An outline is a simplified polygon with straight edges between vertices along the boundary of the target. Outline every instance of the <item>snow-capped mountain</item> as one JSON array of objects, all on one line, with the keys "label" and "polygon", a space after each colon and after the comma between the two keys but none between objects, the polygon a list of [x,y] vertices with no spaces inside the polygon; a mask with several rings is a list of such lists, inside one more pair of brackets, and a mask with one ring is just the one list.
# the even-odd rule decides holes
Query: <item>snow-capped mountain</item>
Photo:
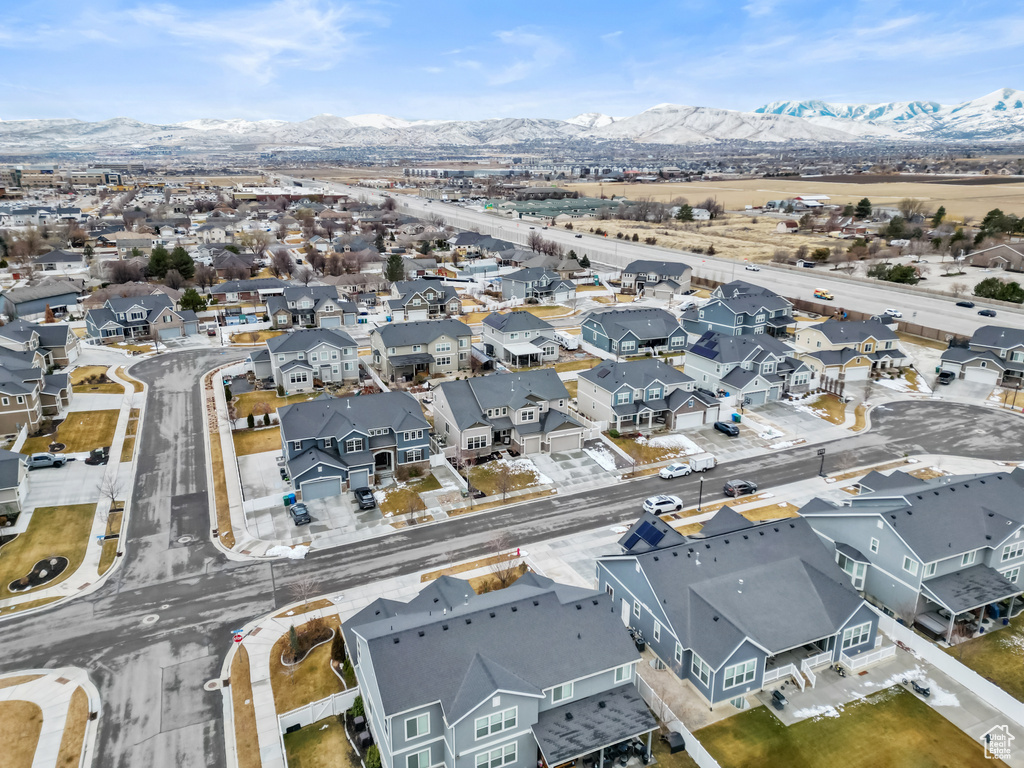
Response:
[{"label": "snow-capped mountain", "polygon": [[460,147],[516,145],[532,142],[593,142],[612,141],[663,144],[704,144],[732,141],[771,143],[808,142],[843,143],[883,140],[975,141],[1024,139],[1024,92],[1007,88],[955,106],[923,101],[876,104],[836,104],[818,100],[772,102],[752,112],[662,104],[630,117],[620,118],[590,112],[565,120],[533,118],[509,118],[470,121],[410,120],[379,114],[365,114],[348,117],[321,114],[303,121],[223,119],[204,118],[171,125],[153,125],[122,117],[96,122],[68,119],[0,121],[0,149],[11,151],[179,148],[191,150],[222,149],[369,147]]},{"label": "snow-capped mountain", "polygon": [[929,101],[896,102],[881,104],[836,104],[818,100],[773,102],[757,109],[755,113],[793,116],[807,120],[827,119],[891,129],[906,138],[918,138],[932,140],[1024,140],[1024,92],[1009,88],[1004,88],[976,99],[958,104],[944,105]]}]

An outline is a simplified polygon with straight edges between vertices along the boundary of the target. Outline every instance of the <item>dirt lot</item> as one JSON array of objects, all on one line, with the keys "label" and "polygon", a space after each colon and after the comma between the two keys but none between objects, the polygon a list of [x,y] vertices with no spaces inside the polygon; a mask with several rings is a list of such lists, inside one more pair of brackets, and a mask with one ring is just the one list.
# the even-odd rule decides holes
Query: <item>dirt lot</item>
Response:
[{"label": "dirt lot", "polygon": [[681,196],[693,205],[708,197],[715,197],[730,210],[742,209],[746,205],[759,206],[772,199],[782,199],[801,194],[823,194],[831,197],[834,204],[854,203],[866,196],[875,204],[891,205],[904,198],[910,197],[924,200],[932,210],[944,205],[950,218],[960,218],[966,214],[980,220],[989,210],[999,207],[1005,212],[1024,213],[1024,183],[993,184],[957,183],[898,181],[871,183],[838,182],[821,179],[761,179],[682,183],[646,184],[578,184],[567,186],[587,196],[614,195],[636,199],[644,197],[665,202]]}]

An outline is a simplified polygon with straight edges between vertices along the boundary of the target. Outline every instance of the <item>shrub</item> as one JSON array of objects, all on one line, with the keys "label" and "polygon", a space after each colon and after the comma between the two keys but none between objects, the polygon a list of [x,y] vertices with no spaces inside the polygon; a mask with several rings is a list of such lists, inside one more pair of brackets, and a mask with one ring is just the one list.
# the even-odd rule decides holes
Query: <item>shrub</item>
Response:
[{"label": "shrub", "polygon": [[632,241],[635,242],[639,242],[639,237],[638,233],[634,233],[632,236]]},{"label": "shrub", "polygon": [[226,400],[229,402],[232,400],[232,392],[230,386],[224,385],[224,392]]},{"label": "shrub", "polygon": [[263,425],[266,426],[270,426],[271,422],[270,414],[266,412],[263,416]]},{"label": "shrub", "polygon": [[341,631],[336,631],[332,641],[331,652],[331,656],[333,660],[340,663],[345,661],[344,643]]},{"label": "shrub", "polygon": [[708,246],[707,251],[706,250],[707,255],[715,255],[716,251],[713,244]]},{"label": "shrub", "polygon": [[367,768],[381,768],[381,760],[378,746],[375,744],[367,748],[364,761]]},{"label": "shrub", "polygon": [[278,385],[276,389],[277,389],[277,396],[282,398],[285,397],[285,390],[283,385]]},{"label": "shrub", "polygon": [[247,418],[247,426],[251,429],[255,427],[255,418],[254,414],[250,413]]},{"label": "shrub", "polygon": [[363,699],[361,694],[354,699],[352,707],[350,713],[353,717],[364,716],[364,710]]},{"label": "shrub", "polygon": [[614,438],[618,438],[620,435],[619,431],[616,429],[609,429],[608,433],[610,437]]}]

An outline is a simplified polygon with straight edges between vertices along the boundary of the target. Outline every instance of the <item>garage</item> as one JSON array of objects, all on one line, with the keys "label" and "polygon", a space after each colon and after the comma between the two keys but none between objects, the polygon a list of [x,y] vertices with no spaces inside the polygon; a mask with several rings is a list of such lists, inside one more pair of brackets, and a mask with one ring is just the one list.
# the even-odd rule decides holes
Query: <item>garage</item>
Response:
[{"label": "garage", "polygon": [[964,378],[968,381],[979,383],[995,387],[1000,377],[1000,371],[993,367],[989,368],[983,360],[980,365],[972,365],[965,368]]},{"label": "garage", "polygon": [[673,428],[677,430],[698,427],[704,424],[706,411],[700,410],[676,414]]},{"label": "garage", "polygon": [[369,469],[362,469],[360,470],[354,470],[349,472],[349,485],[350,489],[369,487]]},{"label": "garage", "polygon": [[339,316],[323,316],[320,320],[320,327],[325,328],[337,328],[341,327],[341,322],[342,318]]},{"label": "garage", "polygon": [[407,309],[408,321],[424,321],[429,319],[428,314],[428,309],[424,308],[419,310]]},{"label": "garage", "polygon": [[740,394],[739,397],[741,402],[745,399],[750,400],[745,404],[750,405],[763,405],[767,400],[767,392],[763,390],[759,391],[754,391]]},{"label": "garage", "polygon": [[550,437],[550,447],[549,449],[551,453],[564,452],[581,449],[581,433],[575,432],[576,433],[558,434],[552,434]]},{"label": "garage", "polygon": [[301,484],[302,500],[307,501],[326,498],[340,495],[341,491],[341,483],[339,477],[333,477],[307,482]]},{"label": "garage", "polygon": [[171,328],[161,328],[158,332],[158,338],[162,340],[169,339],[180,338],[182,335],[182,329],[179,327],[175,327]]}]

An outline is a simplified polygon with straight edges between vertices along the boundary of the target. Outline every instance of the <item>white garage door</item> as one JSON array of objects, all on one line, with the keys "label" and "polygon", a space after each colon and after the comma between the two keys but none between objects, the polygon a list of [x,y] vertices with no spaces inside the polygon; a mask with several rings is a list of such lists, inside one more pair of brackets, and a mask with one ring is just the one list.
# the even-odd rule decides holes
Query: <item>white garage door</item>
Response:
[{"label": "white garage door", "polygon": [[578,432],[574,434],[554,435],[550,436],[550,453],[562,452],[581,449],[581,436]]},{"label": "white garage door", "polygon": [[678,414],[675,419],[675,429],[683,429],[700,426],[704,423],[705,411],[694,411],[694,412]]},{"label": "white garage door", "polygon": [[423,321],[428,320],[428,309],[416,310],[410,310],[408,311],[409,321]]},{"label": "white garage door", "polygon": [[324,328],[337,328],[341,326],[341,316],[323,316],[320,321],[320,326]]},{"label": "white garage door", "polygon": [[173,328],[169,328],[159,329],[158,336],[161,339],[169,339],[182,337],[182,330],[178,326]]},{"label": "white garage door", "polygon": [[999,371],[994,368],[981,368],[977,366],[971,366],[966,369],[965,374],[965,379],[971,381],[988,385],[995,386],[999,377]]},{"label": "white garage door", "polygon": [[303,483],[301,487],[303,501],[326,498],[340,495],[341,491],[340,478],[329,478]]},{"label": "white garage door", "polygon": [[350,472],[349,477],[349,485],[350,489],[356,489],[370,486],[369,485],[369,470],[365,469]]}]

